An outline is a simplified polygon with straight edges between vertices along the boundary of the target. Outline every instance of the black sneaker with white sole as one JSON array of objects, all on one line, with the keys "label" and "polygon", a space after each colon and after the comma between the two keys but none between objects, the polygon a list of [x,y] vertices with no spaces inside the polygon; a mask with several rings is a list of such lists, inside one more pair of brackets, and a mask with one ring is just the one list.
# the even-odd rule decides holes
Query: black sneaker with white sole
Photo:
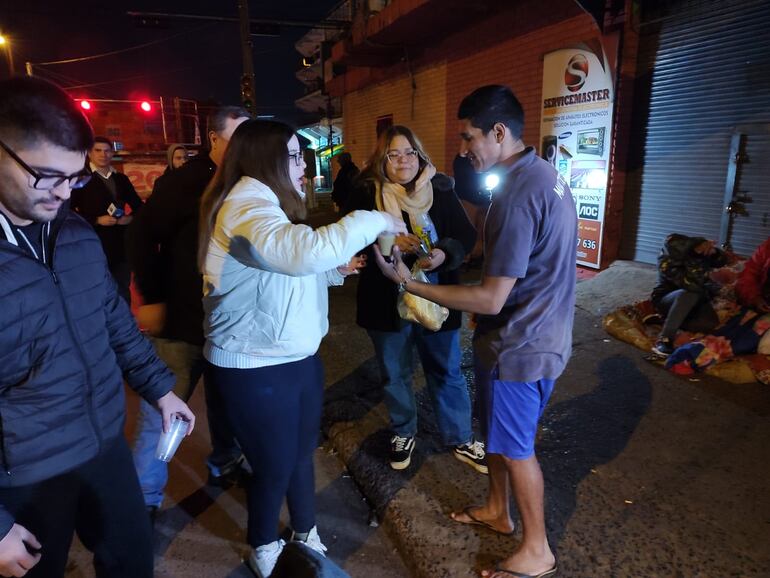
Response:
[{"label": "black sneaker with white sole", "polygon": [[415,437],[403,437],[395,434],[391,439],[390,462],[390,466],[395,470],[402,470],[407,468],[411,462],[411,456],[415,446]]},{"label": "black sneaker with white sole", "polygon": [[673,343],[671,339],[663,337],[658,340],[653,347],[652,351],[658,355],[665,357],[667,357],[673,353],[674,349]]},{"label": "black sneaker with white sole", "polygon": [[476,440],[472,438],[469,442],[456,446],[453,451],[454,456],[459,460],[469,465],[481,474],[488,474],[488,468],[486,459],[484,443]]}]

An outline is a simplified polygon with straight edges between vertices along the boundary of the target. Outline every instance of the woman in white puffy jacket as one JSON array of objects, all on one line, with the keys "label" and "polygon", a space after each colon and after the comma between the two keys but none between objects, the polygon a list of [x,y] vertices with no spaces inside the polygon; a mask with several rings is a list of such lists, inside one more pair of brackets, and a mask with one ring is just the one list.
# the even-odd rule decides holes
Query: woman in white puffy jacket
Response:
[{"label": "woman in white puffy jacket", "polygon": [[328,329],[328,285],[338,285],[361,264],[353,256],[385,231],[404,232],[404,226],[386,213],[377,211],[355,211],[333,224],[315,229],[298,223],[307,214],[301,189],[305,165],[298,140],[291,128],[279,122],[252,120],[242,123],[233,134],[221,166],[202,197],[199,260],[204,279],[205,347],[208,377],[221,390],[229,419],[254,473],[248,486],[248,542],[253,549],[247,564],[259,578],[269,576],[285,543],[278,538],[279,511],[285,496],[295,539],[322,553],[326,550],[318,535],[315,522],[313,452],[317,446],[323,399],[323,371],[317,350]]}]

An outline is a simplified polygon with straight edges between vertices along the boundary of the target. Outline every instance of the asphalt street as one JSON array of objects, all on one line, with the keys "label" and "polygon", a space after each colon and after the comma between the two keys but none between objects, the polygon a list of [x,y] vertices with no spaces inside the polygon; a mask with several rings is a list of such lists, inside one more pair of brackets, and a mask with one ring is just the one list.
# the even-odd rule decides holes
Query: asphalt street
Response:
[{"label": "asphalt street", "polygon": [[[770,509],[768,443],[770,439],[770,388],[759,383],[736,385],[708,377],[678,378],[648,361],[644,353],[605,334],[600,318],[616,306],[646,297],[654,281],[654,268],[620,261],[592,279],[579,283],[572,357],[543,418],[537,449],[546,480],[546,515],[550,541],[559,558],[559,578],[601,577],[770,577]],[[473,576],[512,552],[519,537],[504,538],[477,527],[462,526],[449,520],[448,513],[484,499],[487,479],[459,462],[439,444],[431,406],[419,369],[415,381],[420,412],[420,428],[412,467],[396,473],[386,464],[389,435],[378,370],[368,336],[354,324],[355,279],[330,291],[330,331],[320,350],[326,369],[326,392],[322,444],[317,453],[319,528],[331,556],[354,577],[376,578]],[[246,518],[245,495],[239,487],[225,491],[205,486],[206,427],[198,427],[173,460],[168,495],[155,530],[157,577],[248,577],[249,573],[242,564]],[[76,543],[67,578],[92,576],[86,551]],[[463,332],[463,365],[472,389],[470,335]],[[203,426],[202,388],[191,400]],[[128,436],[135,416],[136,399],[129,399]],[[466,279],[472,283],[479,273],[473,270]]]}]

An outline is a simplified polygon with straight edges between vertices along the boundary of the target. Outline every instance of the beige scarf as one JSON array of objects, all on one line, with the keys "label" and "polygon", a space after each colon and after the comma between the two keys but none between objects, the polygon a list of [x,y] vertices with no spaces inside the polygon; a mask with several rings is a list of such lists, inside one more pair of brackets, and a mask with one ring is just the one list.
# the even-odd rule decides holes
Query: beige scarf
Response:
[{"label": "beige scarf", "polygon": [[426,165],[415,184],[414,190],[410,195],[402,185],[388,181],[382,184],[377,182],[377,189],[375,195],[377,210],[384,211],[395,217],[403,220],[402,211],[413,217],[422,214],[427,214],[433,203],[433,191],[431,179],[437,171],[433,165]]}]

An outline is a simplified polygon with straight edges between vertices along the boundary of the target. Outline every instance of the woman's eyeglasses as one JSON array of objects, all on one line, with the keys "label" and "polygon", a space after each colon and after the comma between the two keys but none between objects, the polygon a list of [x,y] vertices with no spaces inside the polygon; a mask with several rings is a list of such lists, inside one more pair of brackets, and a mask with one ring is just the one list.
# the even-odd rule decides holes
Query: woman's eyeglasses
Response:
[{"label": "woman's eyeglasses", "polygon": [[31,184],[32,188],[39,190],[50,190],[60,186],[63,182],[68,181],[70,189],[79,189],[86,185],[91,179],[91,175],[85,168],[71,175],[52,175],[39,173],[28,165],[12,150],[4,143],[0,140],[0,147],[21,167],[35,180]]},{"label": "woman's eyeglasses", "polygon": [[303,156],[302,152],[298,152],[294,153],[291,153],[288,155],[290,159],[293,159],[294,161],[295,166],[301,166],[302,160],[303,160]]},{"label": "woman's eyeglasses", "polygon": [[386,154],[386,158],[387,158],[389,162],[394,163],[399,162],[403,160],[409,161],[416,160],[419,156],[418,151],[414,150],[410,150],[403,153],[397,151],[393,151]]}]

